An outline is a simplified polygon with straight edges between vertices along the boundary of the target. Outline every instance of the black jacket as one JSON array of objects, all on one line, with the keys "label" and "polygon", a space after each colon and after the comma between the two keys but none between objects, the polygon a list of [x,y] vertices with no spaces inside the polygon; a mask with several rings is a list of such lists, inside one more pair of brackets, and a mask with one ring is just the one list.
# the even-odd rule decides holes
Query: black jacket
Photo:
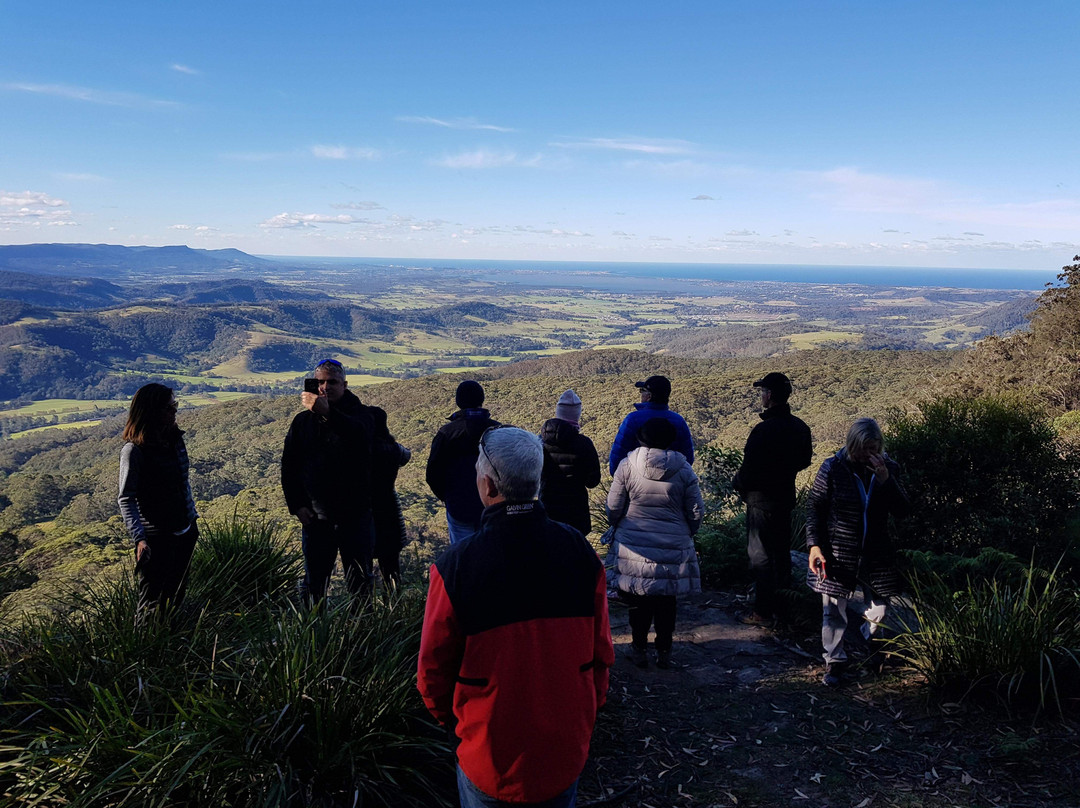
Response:
[{"label": "black jacket", "polygon": [[448,512],[454,519],[465,522],[479,523],[483,507],[477,490],[475,465],[479,452],[479,442],[485,430],[501,424],[490,418],[489,410],[482,408],[455,411],[449,418],[449,422],[439,429],[433,440],[426,469],[426,481],[436,497],[444,502]]},{"label": "black jacket", "polygon": [[845,451],[841,451],[823,463],[811,488],[806,507],[807,547],[820,546],[826,560],[826,579],[822,580],[813,572],[808,572],[807,584],[816,591],[835,597],[849,598],[859,584],[869,585],[882,596],[893,596],[901,592],[901,580],[897,569],[894,549],[888,533],[888,515],[904,516],[911,507],[899,480],[899,466],[886,457],[889,479],[880,485],[865,468],[856,467],[847,461]]},{"label": "black jacket", "polygon": [[587,490],[599,485],[601,474],[599,457],[592,441],[581,433],[577,427],[565,420],[553,418],[543,424],[539,435],[544,445],[544,463],[539,497],[551,519],[571,525],[586,535],[591,531],[591,517]]},{"label": "black jacket", "polygon": [[802,420],[792,414],[788,403],[774,404],[760,415],[762,420],[751,432],[745,445],[743,462],[735,478],[735,487],[748,505],[768,510],[792,510],[796,504],[795,475],[810,465],[812,458],[812,443],[810,430]]},{"label": "black jacket", "polygon": [[[375,419],[370,409],[347,389],[338,403],[331,406],[329,414],[323,418],[306,409],[296,415],[285,439],[281,465],[282,486],[289,512],[294,514],[302,507],[309,507],[320,517],[334,524],[352,523],[370,514],[372,501],[371,480],[372,449]],[[385,412],[382,424],[385,431]]]}]

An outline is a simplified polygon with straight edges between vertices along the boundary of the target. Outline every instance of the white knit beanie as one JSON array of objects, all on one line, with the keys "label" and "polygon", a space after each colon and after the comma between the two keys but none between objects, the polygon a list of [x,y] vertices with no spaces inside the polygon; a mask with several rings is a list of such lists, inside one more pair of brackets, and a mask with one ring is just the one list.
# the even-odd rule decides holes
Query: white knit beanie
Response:
[{"label": "white knit beanie", "polygon": [[567,421],[576,425],[580,423],[582,404],[581,400],[578,396],[572,389],[568,389],[562,394],[558,400],[555,411],[555,417],[559,419]]}]

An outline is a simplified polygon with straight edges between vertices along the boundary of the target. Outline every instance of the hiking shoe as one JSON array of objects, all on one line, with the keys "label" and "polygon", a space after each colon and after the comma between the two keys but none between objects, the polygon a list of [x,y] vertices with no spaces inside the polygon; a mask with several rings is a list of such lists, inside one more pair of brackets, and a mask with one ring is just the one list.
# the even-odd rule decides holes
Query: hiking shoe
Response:
[{"label": "hiking shoe", "polygon": [[843,683],[843,676],[846,670],[846,662],[834,662],[826,664],[825,672],[822,680],[824,685],[835,688],[840,687]]},{"label": "hiking shoe", "polygon": [[658,669],[667,670],[677,669],[680,666],[671,659],[671,649],[667,650],[658,650],[656,664]]},{"label": "hiking shoe", "polygon": [[754,611],[749,611],[737,615],[738,621],[745,625],[767,628],[773,628],[775,621],[770,617],[766,617]]},{"label": "hiking shoe", "polygon": [[631,643],[627,655],[631,662],[637,667],[643,669],[648,667],[648,660],[645,647]]}]

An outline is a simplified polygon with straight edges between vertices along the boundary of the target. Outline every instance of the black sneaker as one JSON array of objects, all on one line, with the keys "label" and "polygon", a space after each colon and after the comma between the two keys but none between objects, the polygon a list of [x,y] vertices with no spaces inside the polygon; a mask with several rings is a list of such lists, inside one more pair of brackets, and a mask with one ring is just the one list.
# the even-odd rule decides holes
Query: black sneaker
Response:
[{"label": "black sneaker", "polygon": [[843,683],[843,678],[847,667],[846,662],[835,662],[826,664],[825,672],[822,680],[824,685],[835,688],[840,687]]},{"label": "black sneaker", "polygon": [[671,660],[671,649],[666,650],[658,650],[656,664],[659,669],[670,670],[678,666]]},{"label": "black sneaker", "polygon": [[631,662],[637,667],[643,669],[648,667],[648,660],[645,647],[631,643],[627,655]]}]

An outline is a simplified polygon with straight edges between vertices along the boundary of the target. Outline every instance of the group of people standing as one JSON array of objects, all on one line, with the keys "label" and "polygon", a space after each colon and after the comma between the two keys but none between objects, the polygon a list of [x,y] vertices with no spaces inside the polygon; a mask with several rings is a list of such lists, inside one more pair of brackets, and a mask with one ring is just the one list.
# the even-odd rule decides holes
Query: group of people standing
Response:
[{"label": "group of people standing", "polygon": [[[418,666],[418,686],[430,713],[451,730],[457,747],[459,793],[462,806],[520,805],[571,806],[614,658],[607,599],[613,591],[628,607],[632,638],[627,656],[638,667],[648,666],[647,639],[653,629],[657,667],[670,668],[678,596],[700,591],[700,571],[693,540],[705,512],[686,420],[670,409],[671,383],[661,375],[635,383],[642,399],[620,425],[607,462],[613,479],[606,500],[608,552],[603,563],[584,537],[593,529],[587,490],[600,484],[600,461],[594,445],[580,430],[582,401],[572,389],[564,392],[538,435],[493,421],[477,381],[462,381],[455,394],[457,408],[432,441],[425,477],[434,495],[445,503],[450,545],[432,567]],[[282,485],[289,510],[301,524],[305,571],[302,591],[311,604],[323,599],[339,552],[349,592],[363,596],[373,589],[373,557],[390,586],[399,580],[398,554],[405,540],[404,520],[394,487],[398,470],[411,456],[389,433],[385,411],[364,404],[350,391],[340,362],[320,361],[286,437],[281,465]],[[848,601],[860,586],[864,593],[863,637],[872,638],[899,586],[886,521],[908,507],[896,464],[884,454],[882,432],[871,418],[853,424],[844,448],[823,463],[806,503],[809,585],[822,596],[825,685],[843,682]],[[136,569],[143,607],[180,602],[198,530],[188,478],[188,459],[171,389],[154,383],[141,388],[132,401],[121,458],[119,505],[136,547]],[[776,593],[790,585],[791,516],[796,505],[795,478],[812,460],[811,433],[787,404],[793,386],[783,373],[771,373],[753,384],[762,393],[762,422],[752,430],[734,484],[747,505],[748,552],[755,583],[755,604],[743,622],[768,625],[784,611]]]}]

